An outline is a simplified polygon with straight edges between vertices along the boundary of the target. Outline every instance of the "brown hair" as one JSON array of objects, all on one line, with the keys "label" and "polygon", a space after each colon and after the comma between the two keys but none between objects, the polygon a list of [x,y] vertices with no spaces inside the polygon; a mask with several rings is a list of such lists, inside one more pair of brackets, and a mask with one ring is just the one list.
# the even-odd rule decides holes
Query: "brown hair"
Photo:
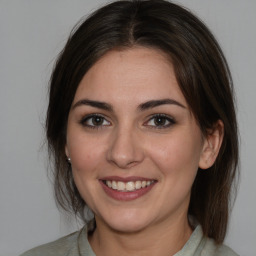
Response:
[{"label": "brown hair", "polygon": [[137,45],[159,49],[166,53],[171,59],[174,67],[177,80],[191,110],[204,134],[220,120],[224,123],[224,139],[218,156],[214,165],[206,171],[199,170],[192,188],[191,199],[188,213],[194,216],[202,226],[205,235],[214,238],[216,242],[221,243],[225,237],[229,215],[230,197],[237,170],[238,160],[238,144],[237,125],[234,104],[232,79],[224,56],[218,44],[212,34],[201,21],[187,10],[175,4],[161,0],[143,0],[141,1],[117,1],[100,8],[74,29],[63,50],[58,57],[50,82],[49,104],[46,125],[48,142],[50,155],[54,156],[54,167],[55,193],[57,201],[64,209],[71,210],[76,213],[81,213],[85,205],[73,181],[71,169],[66,160],[65,150],[66,138],[66,126],[70,108],[77,88],[82,78],[94,63],[107,52],[116,48],[132,47]]}]

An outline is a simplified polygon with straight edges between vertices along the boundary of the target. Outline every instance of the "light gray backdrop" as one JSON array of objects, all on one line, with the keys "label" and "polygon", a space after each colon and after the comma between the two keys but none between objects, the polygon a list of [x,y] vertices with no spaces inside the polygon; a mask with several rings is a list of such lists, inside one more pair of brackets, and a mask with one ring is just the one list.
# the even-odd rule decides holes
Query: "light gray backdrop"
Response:
[{"label": "light gray backdrop", "polygon": [[[80,226],[75,221],[60,214],[56,208],[52,194],[51,186],[46,176],[47,160],[44,145],[44,122],[47,98],[47,84],[55,57],[63,45],[73,25],[83,16],[103,4],[106,0],[36,0],[0,0],[0,169],[0,256],[13,256],[39,244],[45,243],[71,232]],[[242,255],[251,256],[256,255],[256,172],[255,168],[256,152],[256,63],[256,0],[181,0],[177,2],[185,5],[201,17],[212,30],[219,41],[230,64],[236,88],[239,111],[238,115],[241,137],[241,181],[239,193],[232,215],[229,232],[225,242]]]}]

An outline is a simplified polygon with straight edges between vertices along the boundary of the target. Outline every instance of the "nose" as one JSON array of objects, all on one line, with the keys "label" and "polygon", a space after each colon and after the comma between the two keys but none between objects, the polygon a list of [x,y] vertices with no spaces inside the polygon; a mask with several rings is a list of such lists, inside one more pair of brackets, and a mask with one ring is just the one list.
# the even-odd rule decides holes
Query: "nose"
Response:
[{"label": "nose", "polygon": [[142,139],[135,130],[136,129],[120,128],[113,131],[111,138],[110,147],[108,148],[107,159],[108,161],[122,169],[128,169],[138,164],[143,161],[144,157],[144,154],[142,144]]}]

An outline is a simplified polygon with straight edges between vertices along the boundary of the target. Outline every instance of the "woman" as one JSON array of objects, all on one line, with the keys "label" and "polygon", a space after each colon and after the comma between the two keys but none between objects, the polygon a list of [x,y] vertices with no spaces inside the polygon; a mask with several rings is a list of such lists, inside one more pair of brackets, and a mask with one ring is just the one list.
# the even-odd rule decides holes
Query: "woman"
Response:
[{"label": "woman", "polygon": [[94,13],[74,30],[58,59],[51,78],[49,103],[46,127],[50,152],[55,158],[55,194],[59,204],[66,210],[70,210],[84,218],[85,207],[89,207],[94,214],[93,219],[80,231],[56,241],[31,250],[23,255],[181,255],[238,255],[229,248],[222,244],[226,233],[229,211],[229,197],[236,174],[238,159],[237,127],[232,92],[232,79],[223,53],[209,30],[191,13],[175,4],[160,0],[151,1],[118,1],[105,6]]}]

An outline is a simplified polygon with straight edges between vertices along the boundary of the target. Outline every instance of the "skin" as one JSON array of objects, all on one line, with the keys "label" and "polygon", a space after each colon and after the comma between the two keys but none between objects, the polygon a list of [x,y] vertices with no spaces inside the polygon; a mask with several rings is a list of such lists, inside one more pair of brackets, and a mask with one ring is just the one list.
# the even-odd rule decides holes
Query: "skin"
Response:
[{"label": "skin", "polygon": [[[214,130],[204,138],[197,124],[177,83],[172,64],[161,51],[139,47],[129,49],[118,51],[110,51],[105,55],[86,73],[78,87],[68,118],[67,133],[66,155],[71,158],[72,168],[74,179],[80,194],[95,214],[97,228],[89,239],[94,252],[99,255],[172,255],[181,249],[189,238],[192,232],[187,216],[191,188],[199,166],[203,169],[209,168],[215,160],[222,141],[223,125],[219,120]],[[154,180],[154,184],[149,192],[133,200],[125,201],[115,199],[106,194],[100,180],[110,176],[117,176],[123,178],[134,176]],[[143,103],[171,98],[171,102],[149,107]],[[88,103],[88,100],[104,103],[104,108],[100,105]],[[101,115],[98,119],[94,114]]]}]

